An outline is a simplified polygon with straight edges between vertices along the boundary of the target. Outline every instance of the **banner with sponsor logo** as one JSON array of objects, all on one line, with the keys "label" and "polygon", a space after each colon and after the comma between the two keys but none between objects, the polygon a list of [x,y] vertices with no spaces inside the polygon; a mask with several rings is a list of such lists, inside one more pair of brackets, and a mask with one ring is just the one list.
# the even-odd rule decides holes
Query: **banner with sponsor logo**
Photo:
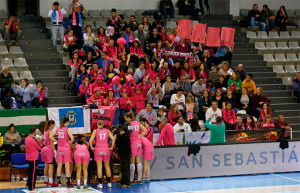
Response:
[{"label": "banner with sponsor logo", "polygon": [[117,106],[100,106],[99,109],[91,109],[91,114],[90,119],[91,117],[90,122],[91,126],[90,126],[92,130],[96,129],[97,124],[98,120],[102,120],[105,126],[111,126],[113,123],[115,115],[116,107]]},{"label": "banner with sponsor logo", "polygon": [[[202,144],[209,143],[210,139],[210,132],[208,131],[204,132],[199,132],[181,133],[174,133],[175,143],[177,145],[194,144]],[[154,133],[153,136],[153,144],[155,144],[156,143],[158,139],[160,134],[158,133]]]},{"label": "banner with sponsor logo", "polygon": [[90,127],[90,110],[88,109],[83,109],[83,107],[67,107],[65,108],[47,108],[49,121],[50,120],[54,120],[55,122],[55,127],[59,127],[60,125],[61,120],[64,116],[69,118],[69,124],[68,128],[70,128],[72,132],[72,134],[80,134],[89,133],[91,132]]},{"label": "banner with sponsor logo", "polygon": [[285,130],[283,129],[279,129],[273,128],[275,129],[269,129],[249,130],[244,130],[230,131],[226,131],[226,135],[225,138],[226,142],[242,142],[261,141],[267,141],[276,140],[280,138],[284,135]]},{"label": "banner with sponsor logo", "polygon": [[156,180],[165,179],[187,178],[200,177],[222,176],[233,175],[256,174],[264,173],[285,172],[292,172],[300,170],[300,166],[299,162],[300,156],[299,154],[300,150],[300,141],[293,141],[288,143],[290,148],[283,150],[279,148],[279,142],[252,143],[240,144],[205,145],[201,145],[201,151],[196,155],[187,156],[187,146],[183,147],[163,147],[155,148],[155,155],[154,159],[150,161],[151,177]]}]

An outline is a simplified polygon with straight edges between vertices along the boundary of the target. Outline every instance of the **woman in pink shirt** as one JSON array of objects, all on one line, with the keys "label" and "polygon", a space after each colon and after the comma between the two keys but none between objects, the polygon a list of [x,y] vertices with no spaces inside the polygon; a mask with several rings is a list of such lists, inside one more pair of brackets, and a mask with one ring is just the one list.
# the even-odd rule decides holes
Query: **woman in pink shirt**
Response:
[{"label": "woman in pink shirt", "polygon": [[261,128],[265,129],[266,128],[274,128],[275,126],[273,123],[273,121],[270,115],[266,115],[264,120],[261,124]]},{"label": "woman in pink shirt", "polygon": [[160,123],[159,128],[161,131],[160,135],[155,145],[157,146],[162,145],[175,145],[174,130],[173,126],[169,123],[167,123],[167,117],[166,119],[165,117],[161,119],[161,125]]},{"label": "woman in pink shirt", "polygon": [[143,81],[136,86],[139,86],[141,88],[142,94],[145,95],[143,96],[147,98],[147,94],[151,87],[150,83],[148,81],[148,76],[146,76],[145,74],[141,76],[142,80]]},{"label": "woman in pink shirt", "polygon": [[[141,158],[140,158],[142,151],[142,147],[140,138],[141,138],[146,134],[147,130],[144,126],[139,123],[140,122],[135,121],[135,117],[132,111],[125,114],[125,121],[129,123],[133,128],[130,134],[131,150],[130,169],[130,180],[131,184],[137,184],[135,183],[141,184],[142,173],[142,169]],[[137,171],[138,175],[137,180],[136,182],[132,181],[134,180],[135,166],[135,162],[137,166]],[[141,135],[140,133],[141,131]]]},{"label": "woman in pink shirt", "polygon": [[34,127],[30,127],[29,131],[29,135],[25,140],[26,160],[27,161],[29,165],[28,174],[28,179],[27,183],[28,189],[29,191],[33,191],[35,188],[36,177],[37,173],[37,169],[38,161],[39,151],[42,150],[42,139],[41,137],[37,138],[40,140],[38,142],[35,138],[36,133],[36,129]]},{"label": "woman in pink shirt", "polygon": [[194,82],[196,79],[195,72],[193,68],[191,68],[191,67],[187,61],[185,61],[184,64],[183,69],[181,71],[181,75],[184,75],[182,74],[186,75],[187,79],[192,82]]},{"label": "woman in pink shirt", "polygon": [[179,112],[177,104],[173,103],[175,104],[171,104],[169,113],[168,114],[168,119],[171,124],[174,125],[177,123],[177,117],[180,115],[182,115],[180,111]]},{"label": "woman in pink shirt", "polygon": [[[97,123],[97,129],[93,131],[92,135],[89,142],[91,150],[94,151],[94,157],[97,164],[97,172],[98,180],[99,184],[98,184],[97,188],[101,189],[103,188],[102,175],[102,169],[103,165],[102,160],[104,163],[104,165],[106,173],[108,183],[108,187],[110,188],[112,187],[111,180],[111,173],[109,161],[110,161],[110,153],[113,149],[115,144],[115,139],[112,134],[108,129],[104,128],[104,124],[100,119]],[[108,146],[108,138],[112,139],[111,140],[111,147]],[[94,138],[96,141],[96,145],[94,149],[93,145],[93,142]]]},{"label": "woman in pink shirt", "polygon": [[196,75],[197,79],[202,76],[204,80],[204,84],[206,82],[209,77],[208,70],[207,71],[207,66],[203,63],[201,63],[198,70],[196,71]]},{"label": "woman in pink shirt", "polygon": [[272,111],[269,103],[268,102],[264,102],[266,103],[263,103],[263,108],[259,111],[261,111],[260,120],[261,122],[265,120],[266,115],[270,115],[271,120],[272,118]]},{"label": "woman in pink shirt", "polygon": [[114,106],[118,107],[119,105],[119,101],[114,97],[114,93],[112,88],[111,87],[108,91],[108,96],[104,101],[104,105],[107,106]]},{"label": "woman in pink shirt", "polygon": [[150,63],[147,56],[146,57],[146,73],[149,78],[151,84],[155,82],[155,79],[158,75],[158,66],[156,61],[153,61],[151,65],[150,64]]},{"label": "woman in pink shirt", "polygon": [[134,88],[134,92],[130,84],[129,85],[130,96],[135,100],[133,100],[134,106],[135,114],[138,114],[141,110],[145,109],[145,101],[148,99],[142,94],[140,85],[139,85]]},{"label": "woman in pink shirt", "polygon": [[143,167],[142,178],[142,182],[150,182],[150,168],[149,164],[150,160],[154,159],[154,148],[153,143],[149,141],[149,140],[142,136],[141,141],[143,153]]},{"label": "woman in pink shirt", "polygon": [[82,61],[83,60],[79,59],[79,56],[77,52],[75,52],[74,54],[73,52],[73,56],[70,60],[69,63],[71,70],[69,74],[69,77],[71,77],[71,82],[75,82],[76,73],[78,69],[78,67],[81,63],[82,65]]},{"label": "woman in pink shirt", "polygon": [[[74,142],[74,138],[71,131],[68,127],[69,123],[69,118],[67,117],[63,117],[61,121],[60,126],[52,132],[51,133],[50,138],[52,141],[57,143],[57,155],[56,159],[57,165],[57,173],[58,183],[60,186],[61,182],[60,180],[62,165],[65,164],[65,169],[67,180],[67,187],[73,187],[70,182],[70,164],[72,161],[71,153],[71,149],[70,145]],[[57,140],[53,137],[57,135],[58,140]]]},{"label": "woman in pink shirt", "polygon": [[120,99],[120,108],[119,106],[120,112],[120,124],[124,124],[125,122],[124,116],[130,111],[131,111],[134,106],[134,102],[133,102],[132,98],[128,97],[128,89],[126,88],[124,88],[122,92],[122,97]]},{"label": "woman in pink shirt", "polygon": [[[56,150],[53,141],[50,140],[50,136],[55,125],[55,121],[51,120],[50,120],[45,123],[44,134],[45,147],[42,149],[41,154],[42,161],[45,162],[45,166],[44,171],[45,180],[44,184],[48,185],[52,187],[57,187],[58,185],[53,180],[53,173],[55,160],[54,159],[56,152]],[[49,178],[49,182],[48,180]]]},{"label": "woman in pink shirt", "polygon": [[256,124],[255,123],[253,116],[249,116],[247,117],[246,130],[254,130],[258,129]]},{"label": "woman in pink shirt", "polygon": [[106,36],[105,31],[106,30],[102,27],[99,27],[98,32],[99,33],[95,36],[100,40],[98,40],[97,45],[98,48],[103,49],[106,44],[108,44],[108,43],[110,39],[110,37]]}]

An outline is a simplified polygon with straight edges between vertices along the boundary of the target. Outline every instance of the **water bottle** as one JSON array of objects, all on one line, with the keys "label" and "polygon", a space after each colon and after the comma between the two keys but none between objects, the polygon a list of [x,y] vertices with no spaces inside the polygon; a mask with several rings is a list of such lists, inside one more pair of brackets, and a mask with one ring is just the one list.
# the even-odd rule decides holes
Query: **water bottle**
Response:
[{"label": "water bottle", "polygon": [[13,187],[15,184],[15,175],[13,173],[11,177],[11,183]]},{"label": "water bottle", "polygon": [[16,185],[19,186],[20,186],[20,176],[21,175],[17,174],[16,181]]}]

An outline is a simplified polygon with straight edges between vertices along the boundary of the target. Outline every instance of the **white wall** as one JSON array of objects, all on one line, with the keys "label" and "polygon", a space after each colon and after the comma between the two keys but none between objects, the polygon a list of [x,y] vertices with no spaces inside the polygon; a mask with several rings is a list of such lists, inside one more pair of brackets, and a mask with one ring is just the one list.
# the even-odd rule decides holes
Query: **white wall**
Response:
[{"label": "white wall", "polygon": [[8,13],[7,0],[0,0],[0,6],[1,4],[0,10],[5,10],[7,15]]},{"label": "white wall", "polygon": [[262,5],[266,4],[268,5],[270,9],[274,10],[275,9],[279,9],[280,6],[283,5],[287,8],[285,9],[300,9],[300,0],[230,0],[230,14],[232,14],[234,16],[239,16],[239,10],[242,9],[252,9],[253,4],[258,4],[260,10],[262,7]]}]

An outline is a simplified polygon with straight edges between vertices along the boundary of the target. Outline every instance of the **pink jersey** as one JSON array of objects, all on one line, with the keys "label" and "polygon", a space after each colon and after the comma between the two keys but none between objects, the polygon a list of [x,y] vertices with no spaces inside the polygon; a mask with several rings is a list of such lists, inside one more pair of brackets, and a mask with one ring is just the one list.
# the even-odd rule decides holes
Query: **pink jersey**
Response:
[{"label": "pink jersey", "polygon": [[130,134],[130,140],[131,142],[136,141],[140,141],[140,136],[139,138],[140,130],[140,126],[138,122],[136,121],[132,121],[131,120],[130,125],[133,126],[133,129],[131,133]]},{"label": "pink jersey", "polygon": [[44,132],[44,136],[45,146],[47,147],[51,147],[51,142],[49,137],[49,133],[50,129],[48,129],[48,130]]},{"label": "pink jersey", "polygon": [[101,149],[108,148],[108,141],[109,133],[107,129],[103,128],[101,129],[97,129],[96,132],[96,138],[95,136],[96,142],[96,147],[94,148]]},{"label": "pink jersey", "polygon": [[86,145],[85,144],[79,145],[81,144],[77,144],[75,147],[74,158],[76,164],[83,163],[89,163],[90,159],[90,155]]},{"label": "pink jersey", "polygon": [[58,142],[58,146],[70,146],[69,143],[69,134],[68,136],[67,130],[68,128],[67,127],[63,127],[63,128],[58,127],[57,130]]}]

